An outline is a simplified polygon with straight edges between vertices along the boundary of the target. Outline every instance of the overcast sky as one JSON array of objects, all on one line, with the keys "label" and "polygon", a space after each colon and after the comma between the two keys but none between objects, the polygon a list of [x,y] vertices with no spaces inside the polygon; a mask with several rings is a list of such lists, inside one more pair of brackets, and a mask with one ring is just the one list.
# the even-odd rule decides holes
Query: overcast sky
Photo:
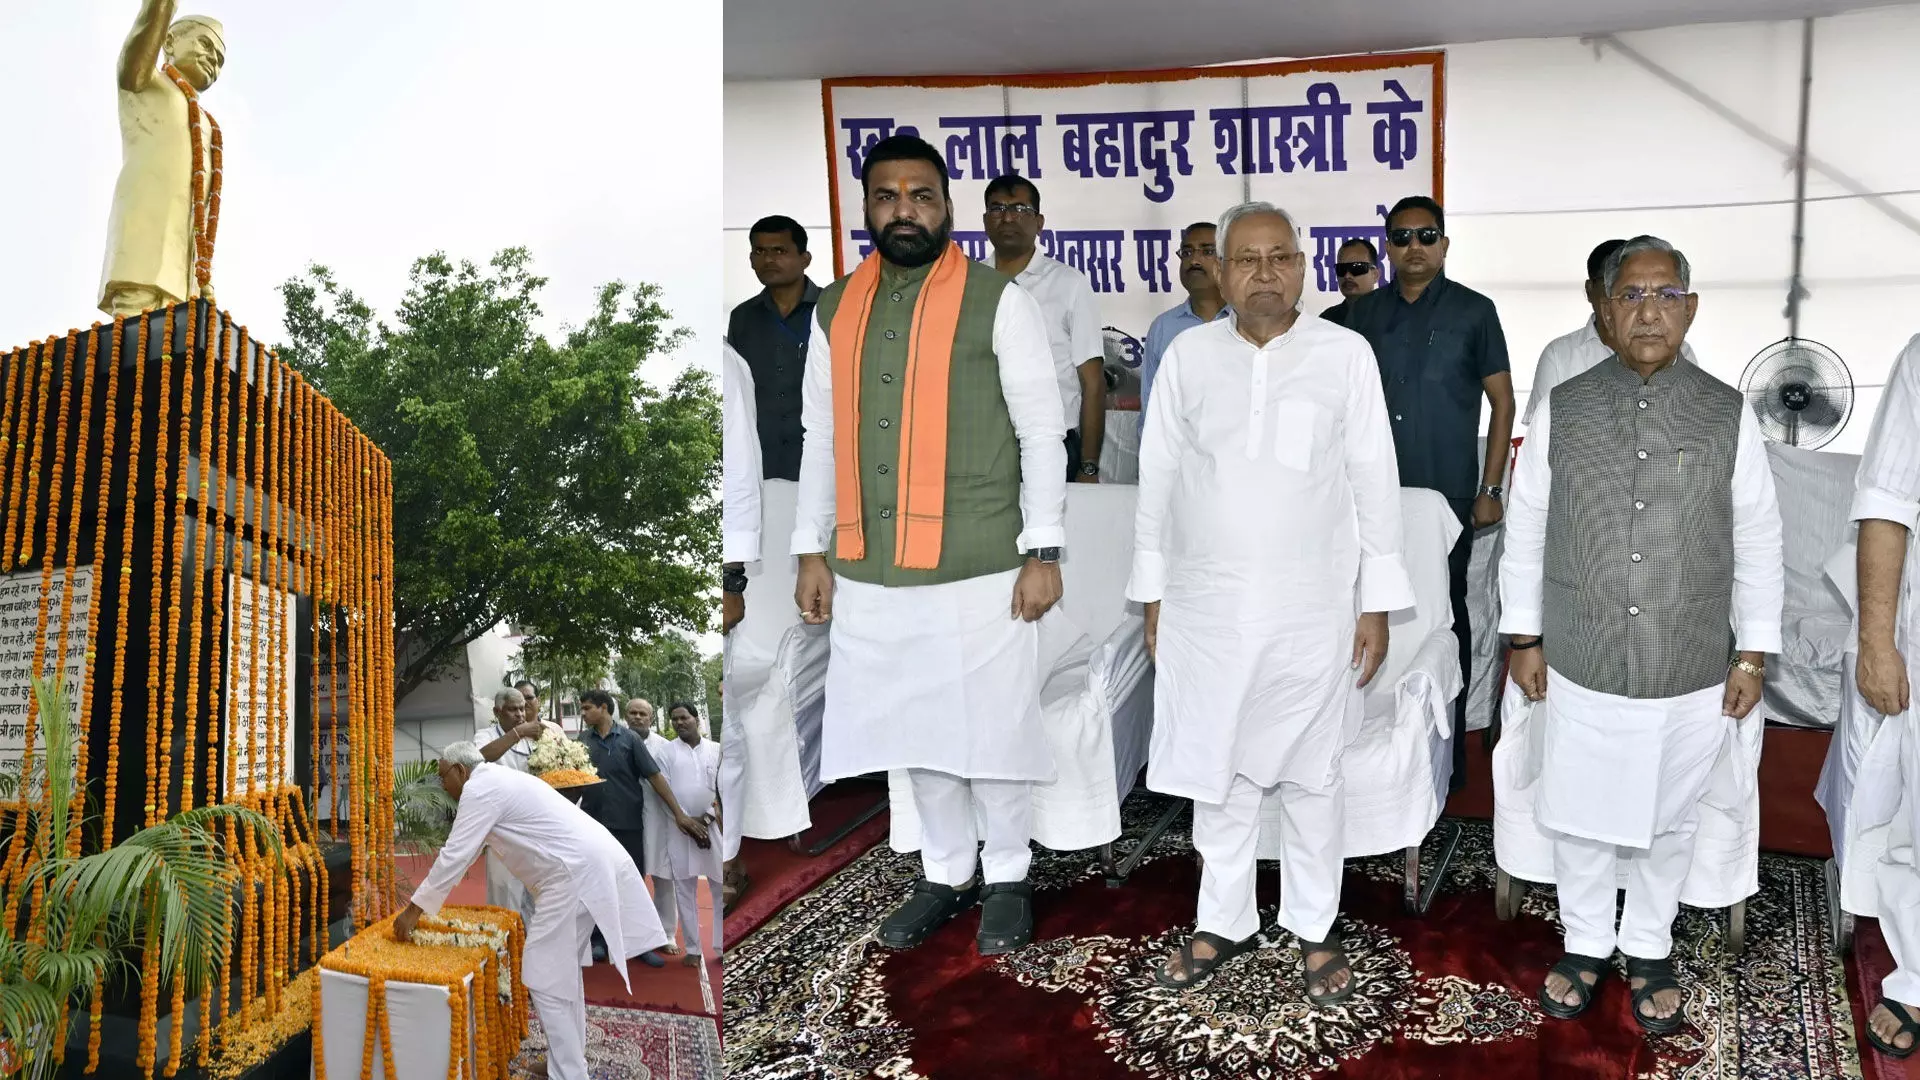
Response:
[{"label": "overcast sky", "polygon": [[[697,337],[676,356],[650,364],[645,374],[660,382],[693,362],[718,374],[723,324],[720,255],[721,25],[719,3],[662,4],[617,0],[329,0],[321,5],[264,0],[188,0],[178,14],[204,14],[224,22],[228,58],[220,79],[202,99],[225,133],[224,184],[213,279],[220,303],[262,340],[283,341],[281,283],[319,262],[390,318],[415,259],[436,250],[481,264],[502,247],[527,246],[549,284],[541,298],[548,335],[586,319],[597,286],[610,280],[661,284],[666,308]],[[102,320],[95,306],[111,197],[119,166],[115,69],[118,52],[139,9],[139,0],[3,0],[0,33],[10,58],[12,101],[0,114],[0,350]]]},{"label": "overcast sky", "polygon": [[[542,298],[549,334],[586,318],[596,285],[612,279],[661,283],[670,312],[699,336],[676,362],[648,369],[657,378],[693,361],[716,372],[724,328],[718,259],[720,120],[720,4],[668,5],[616,0],[376,0],[331,0],[323,5],[264,0],[186,0],[179,14],[206,14],[224,22],[228,63],[204,100],[225,134],[225,175],[214,277],[220,303],[264,340],[282,339],[280,283],[318,261],[387,314],[401,297],[411,261],[436,249],[481,263],[501,247],[525,245],[550,283]],[[139,8],[138,0],[9,0],[0,6],[0,40],[10,45],[13,105],[0,111],[0,194],[0,349],[94,322],[106,224],[119,163],[115,81],[116,56]]]}]

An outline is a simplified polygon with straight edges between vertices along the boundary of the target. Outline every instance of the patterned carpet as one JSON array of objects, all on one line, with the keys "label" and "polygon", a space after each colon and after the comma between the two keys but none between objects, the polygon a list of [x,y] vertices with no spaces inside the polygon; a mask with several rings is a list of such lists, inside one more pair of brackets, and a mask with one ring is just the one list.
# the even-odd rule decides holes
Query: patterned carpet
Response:
[{"label": "patterned carpet", "polygon": [[[983,961],[972,950],[978,915],[964,915],[913,952],[893,953],[872,940],[877,921],[911,888],[919,860],[876,847],[730,951],[724,997],[727,1076],[760,1079],[1030,1077],[1296,1080],[1338,1069],[1340,1077],[1578,1077],[1665,1080],[1807,1080],[1861,1076],[1842,966],[1827,950],[1823,877],[1817,860],[1763,856],[1760,894],[1748,901],[1746,955],[1727,956],[1724,913],[1684,909],[1676,926],[1675,962],[1690,994],[1686,1028],[1667,1038],[1648,1038],[1633,1023],[1624,976],[1606,981],[1586,1017],[1555,1021],[1539,1010],[1534,993],[1561,948],[1552,890],[1531,889],[1521,917],[1504,923],[1494,916],[1490,825],[1468,822],[1448,881],[1424,918],[1402,912],[1399,856],[1353,861],[1347,869],[1342,924],[1358,985],[1343,1006],[1313,1011],[1301,998],[1303,970],[1297,940],[1272,926],[1278,874],[1262,870],[1262,947],[1225,965],[1206,986],[1182,992],[1155,985],[1151,969],[1189,934],[1198,877],[1183,817],[1121,889],[1107,889],[1088,853],[1035,855],[1036,943],[1008,956]],[[1128,802],[1125,827],[1136,836],[1166,803],[1149,795]]]},{"label": "patterned carpet", "polygon": [[[723,1075],[718,1031],[713,1017],[647,1010],[588,1005],[587,1012],[589,1073],[592,1080],[719,1080]],[[546,1040],[535,1013],[529,1038],[510,1073],[515,1080],[531,1076],[530,1068],[545,1057]]]}]

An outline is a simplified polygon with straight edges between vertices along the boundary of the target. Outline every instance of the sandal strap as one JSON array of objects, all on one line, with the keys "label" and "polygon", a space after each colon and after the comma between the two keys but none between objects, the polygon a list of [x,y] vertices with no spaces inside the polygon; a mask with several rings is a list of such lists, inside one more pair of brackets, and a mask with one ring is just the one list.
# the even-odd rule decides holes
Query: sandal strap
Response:
[{"label": "sandal strap", "polygon": [[[1220,935],[1205,931],[1195,931],[1176,953],[1183,963],[1176,977],[1179,985],[1183,987],[1191,985],[1208,975],[1215,968],[1245,951],[1246,942],[1234,942]],[[1198,957],[1193,948],[1200,943],[1206,943],[1215,950],[1212,956]],[[1162,962],[1159,970],[1166,971],[1166,963]]]},{"label": "sandal strap", "polygon": [[1673,964],[1670,959],[1651,960],[1628,958],[1626,964],[1628,977],[1643,979],[1643,986],[1631,991],[1633,998],[1637,1001],[1656,993],[1667,990],[1684,990],[1682,984],[1677,980]]},{"label": "sandal strap", "polygon": [[1884,1007],[1898,1019],[1901,1025],[1896,1034],[1909,1032],[1920,1034],[1920,1014],[1917,1014],[1902,1003],[1890,998],[1882,998],[1880,1004]]},{"label": "sandal strap", "polygon": [[1566,977],[1573,978],[1583,974],[1591,974],[1602,978],[1610,969],[1610,962],[1608,958],[1597,957],[1580,954],[1566,953],[1550,969],[1550,973],[1558,973]]},{"label": "sandal strap", "polygon": [[1337,973],[1342,970],[1351,971],[1351,962],[1344,952],[1340,952],[1333,958],[1316,967],[1307,969],[1306,976],[1309,981],[1316,982],[1322,982],[1327,981],[1322,977]]}]

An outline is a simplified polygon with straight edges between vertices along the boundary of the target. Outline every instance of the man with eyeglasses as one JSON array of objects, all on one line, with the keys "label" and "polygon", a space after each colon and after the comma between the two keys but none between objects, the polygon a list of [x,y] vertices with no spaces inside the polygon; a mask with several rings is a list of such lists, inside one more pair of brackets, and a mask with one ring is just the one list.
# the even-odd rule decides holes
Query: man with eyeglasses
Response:
[{"label": "man with eyeglasses", "polygon": [[1223,316],[1227,310],[1218,279],[1219,265],[1215,247],[1215,225],[1210,222],[1196,222],[1182,231],[1180,248],[1176,252],[1179,259],[1180,282],[1187,292],[1188,300],[1158,315],[1150,326],[1145,340],[1141,373],[1141,423],[1144,428],[1149,412],[1152,385],[1167,347],[1182,331],[1205,324]]},{"label": "man with eyeglasses", "polygon": [[1037,300],[1045,317],[1050,348],[1055,363],[1065,415],[1068,480],[1097,484],[1104,429],[1106,387],[1104,369],[1105,346],[1096,300],[1086,275],[1037,251],[1037,240],[1045,225],[1037,189],[1028,178],[1011,173],[992,179],[986,190],[983,223],[994,252],[991,265],[1017,283]]},{"label": "man with eyeglasses", "polygon": [[[1537,407],[1553,387],[1609,358],[1616,350],[1605,334],[1601,317],[1607,301],[1602,279],[1606,259],[1626,242],[1622,239],[1611,239],[1601,243],[1591,252],[1587,261],[1586,297],[1593,310],[1585,325],[1550,342],[1542,352],[1530,390],[1528,403],[1521,417],[1521,424],[1531,425]],[[1683,343],[1680,356],[1681,362],[1696,363],[1690,345]]]},{"label": "man with eyeglasses", "polygon": [[[1510,675],[1549,732],[1534,781],[1536,821],[1551,840],[1565,951],[1538,994],[1544,1011],[1568,1019],[1585,1010],[1616,949],[1624,955],[1635,1020],[1650,1034],[1669,1034],[1683,1026],[1684,995],[1670,958],[1672,925],[1692,863],[1701,803],[1713,792],[1739,791],[1731,743],[1762,694],[1765,655],[1781,646],[1784,581],[1781,521],[1764,439],[1741,393],[1694,365],[1675,362],[1698,307],[1685,256],[1658,238],[1641,235],[1607,257],[1603,322],[1617,355],[1555,387],[1539,407],[1517,470],[1501,568],[1502,633],[1510,635]],[[1627,870],[1625,906],[1616,926],[1617,871]]]},{"label": "man with eyeglasses", "polygon": [[1154,972],[1164,988],[1191,988],[1259,941],[1255,851],[1264,793],[1277,790],[1283,834],[1278,924],[1299,937],[1305,966],[1304,996],[1317,1007],[1338,1004],[1354,992],[1354,975],[1335,930],[1344,853],[1341,751],[1362,718],[1362,688],[1372,680],[1388,648],[1388,613],[1413,606],[1413,589],[1402,558],[1400,484],[1376,364],[1362,338],[1299,312],[1306,266],[1290,216],[1265,202],[1228,209],[1218,228],[1222,287],[1232,315],[1182,333],[1168,348],[1141,450],[1134,564],[1126,596],[1146,605],[1147,646],[1157,671],[1147,784],[1158,791],[1194,800],[1192,839],[1203,860],[1194,936]]},{"label": "man with eyeglasses", "polygon": [[1347,240],[1338,250],[1335,268],[1342,300],[1321,312],[1319,317],[1343,326],[1347,325],[1346,318],[1352,302],[1355,298],[1375,291],[1379,284],[1379,255],[1371,241],[1364,238]]},{"label": "man with eyeglasses", "polygon": [[[1449,584],[1464,687],[1472,686],[1472,639],[1466,595],[1474,532],[1501,521],[1503,483],[1515,411],[1506,341],[1492,300],[1448,278],[1443,269],[1450,242],[1445,233],[1443,208],[1428,196],[1410,196],[1397,202],[1387,217],[1389,255],[1394,271],[1394,286],[1351,299],[1345,325],[1367,338],[1377,358],[1397,451],[1401,484],[1435,490],[1445,496],[1464,527],[1449,557]],[[1455,699],[1450,790],[1458,791],[1466,781],[1465,734],[1467,692]],[[1478,447],[1482,399],[1491,407],[1484,453]]]},{"label": "man with eyeglasses", "polygon": [[970,260],[952,240],[953,212],[944,155],[918,137],[895,135],[872,146],[861,175],[866,224],[877,246],[855,271],[822,291],[806,385],[804,450],[791,551],[799,557],[795,597],[804,623],[831,626],[819,773],[821,781],[905,769],[922,826],[922,879],[878,928],[881,946],[911,949],[971,906],[981,905],[976,947],[986,956],[1021,948],[1032,935],[1031,837],[1032,785],[1057,775],[1041,725],[1038,621],[1059,601],[1067,487],[1061,402],[1045,317],[1031,294],[985,264]]},{"label": "man with eyeglasses", "polygon": [[764,290],[731,310],[726,340],[744,359],[750,372],[764,478],[792,481],[798,478],[802,448],[802,387],[815,305],[821,291],[806,274],[811,262],[806,229],[790,217],[775,215],[757,220],[749,229],[751,267]]}]

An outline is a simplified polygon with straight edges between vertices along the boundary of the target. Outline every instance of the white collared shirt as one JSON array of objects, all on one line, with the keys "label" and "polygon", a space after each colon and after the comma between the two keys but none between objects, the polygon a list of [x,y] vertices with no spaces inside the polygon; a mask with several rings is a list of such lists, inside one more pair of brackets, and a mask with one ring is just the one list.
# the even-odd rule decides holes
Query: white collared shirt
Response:
[{"label": "white collared shirt", "polygon": [[1067,431],[1080,429],[1083,398],[1078,367],[1090,360],[1104,360],[1105,348],[1096,299],[1088,278],[1083,273],[1036,251],[1027,265],[1013,280],[1037,300],[1044,317],[1048,343],[1056,372]]},{"label": "white collared shirt", "polygon": [[[1008,284],[997,306],[992,336],[1002,392],[1020,450],[1022,530],[1015,543],[1018,551],[1065,547],[1066,456],[1059,395],[1041,309],[1032,296],[1016,285]],[[796,555],[830,551],[836,513],[832,344],[815,311],[812,340],[829,344],[808,350],[806,379],[803,389],[803,452],[796,496],[798,506],[789,551]]]},{"label": "white collared shirt", "polygon": [[761,557],[761,503],[762,463],[757,427],[753,380],[748,364],[730,344],[725,344],[723,362],[723,562],[756,563]]},{"label": "white collared shirt", "polygon": [[1397,458],[1375,356],[1362,336],[1325,320],[1302,315],[1288,332],[1258,347],[1240,334],[1235,316],[1186,330],[1168,346],[1161,364],[1141,447],[1134,567],[1126,592],[1130,600],[1155,603],[1168,594],[1239,592],[1259,604],[1309,592],[1350,593],[1357,582],[1362,611],[1394,611],[1414,606],[1414,590],[1404,564]]},{"label": "white collared shirt", "polygon": [[[1550,342],[1541,354],[1521,418],[1522,425],[1532,425],[1538,405],[1545,400],[1552,388],[1585,371],[1614,354],[1602,341],[1597,330],[1597,316],[1590,316],[1585,325]],[[1683,341],[1679,359],[1684,362],[1698,364],[1690,345]]]}]

